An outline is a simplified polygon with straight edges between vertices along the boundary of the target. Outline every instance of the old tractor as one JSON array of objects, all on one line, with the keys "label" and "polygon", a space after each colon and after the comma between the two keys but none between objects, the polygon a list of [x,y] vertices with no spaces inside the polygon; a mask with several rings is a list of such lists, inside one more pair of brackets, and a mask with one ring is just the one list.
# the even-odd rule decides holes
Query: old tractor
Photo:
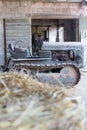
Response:
[{"label": "old tractor", "polygon": [[11,44],[9,44],[9,51],[11,55],[11,56],[8,61],[6,65],[5,66],[4,70],[8,67],[10,62],[12,63],[11,67],[8,69],[15,71],[13,70],[20,72],[27,73],[25,74],[36,76],[34,75],[38,72],[51,72],[55,74],[54,72],[59,73],[59,80],[66,86],[72,86],[76,85],[79,81],[81,76],[79,68],[82,68],[84,64],[84,46],[79,42],[62,42],[64,43],[56,42],[55,43],[43,42],[39,35],[38,39],[37,37],[32,39],[32,54],[30,54],[27,50],[27,48],[19,48],[14,46],[13,48]]}]

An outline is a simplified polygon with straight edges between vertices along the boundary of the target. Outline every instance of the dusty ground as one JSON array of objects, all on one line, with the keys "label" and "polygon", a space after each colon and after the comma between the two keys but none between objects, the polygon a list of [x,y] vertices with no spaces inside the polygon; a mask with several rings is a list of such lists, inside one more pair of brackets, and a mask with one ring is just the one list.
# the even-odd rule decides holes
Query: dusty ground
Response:
[{"label": "dusty ground", "polygon": [[[80,99],[84,107],[85,106],[87,109],[87,71],[81,71],[81,78],[78,84],[72,88],[68,88],[70,89],[70,93],[73,97],[78,98]],[[52,77],[48,80],[48,75],[46,78],[44,74],[39,76],[41,76],[41,77],[44,81],[49,81],[51,83],[55,83],[56,82]],[[86,120],[85,123],[86,121],[85,125],[85,129],[83,130],[87,130],[87,118]],[[57,77],[57,75],[55,74],[56,79]],[[86,114],[87,116],[87,111]],[[50,75],[50,74],[49,73],[49,75]]]},{"label": "dusty ground", "polygon": [[84,72],[82,71],[81,79],[79,83],[76,85],[74,89],[75,89],[75,95],[81,96],[87,107],[87,72],[85,70]]},{"label": "dusty ground", "polygon": [[[86,71],[85,72],[82,72],[81,79],[77,86],[75,86],[75,95],[79,96],[79,97],[81,97],[83,104],[85,104],[85,106],[87,108],[87,72]],[[87,130],[87,118],[86,121],[85,120],[86,124],[85,124],[85,130]],[[86,116],[87,116],[87,111],[86,111]],[[87,110],[87,109],[86,110]]]},{"label": "dusty ground", "polygon": [[[87,71],[81,71],[81,78],[78,84],[72,88],[70,86],[69,90],[70,88],[70,95],[71,93],[74,97],[74,95],[79,97],[82,98],[82,99],[86,106],[87,106]],[[52,75],[51,77],[52,74],[51,73],[47,74],[44,73],[40,74],[39,75],[40,81],[47,82],[54,84],[59,84],[58,78],[58,74],[55,73],[55,74],[54,78]],[[50,75],[50,79],[49,76],[49,75]]]},{"label": "dusty ground", "polygon": [[[72,88],[68,88],[70,89],[70,95],[71,93],[74,97],[74,95],[82,99],[83,102],[86,106],[87,108],[87,71],[81,71],[81,78],[78,84]],[[50,80],[48,77],[49,76],[45,74],[41,74],[39,75],[41,79],[41,81],[42,79],[44,83],[46,81],[47,82],[54,83],[55,85],[55,81],[57,85],[57,80],[59,85],[58,76],[56,73],[54,79],[53,76],[50,76]],[[52,74],[48,74],[50,75]]]}]

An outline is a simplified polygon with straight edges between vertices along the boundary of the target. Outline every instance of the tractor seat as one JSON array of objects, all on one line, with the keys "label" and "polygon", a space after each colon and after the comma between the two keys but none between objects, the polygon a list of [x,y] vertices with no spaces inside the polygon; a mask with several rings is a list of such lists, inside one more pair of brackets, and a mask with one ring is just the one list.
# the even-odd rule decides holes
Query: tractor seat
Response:
[{"label": "tractor seat", "polygon": [[13,45],[11,44],[8,45],[9,51],[9,52],[13,57],[14,58],[16,59],[21,58],[26,58],[27,56],[27,50],[28,49],[24,48],[13,47]]}]

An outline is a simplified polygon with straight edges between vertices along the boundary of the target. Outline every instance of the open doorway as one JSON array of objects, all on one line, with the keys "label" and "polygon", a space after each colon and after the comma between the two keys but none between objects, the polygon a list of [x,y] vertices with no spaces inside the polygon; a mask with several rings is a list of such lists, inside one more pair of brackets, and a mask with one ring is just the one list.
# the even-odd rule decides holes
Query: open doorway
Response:
[{"label": "open doorway", "polygon": [[54,42],[66,42],[79,41],[79,25],[75,24],[77,23],[77,19],[32,19],[32,35],[35,33],[42,35],[43,39],[43,41]]}]

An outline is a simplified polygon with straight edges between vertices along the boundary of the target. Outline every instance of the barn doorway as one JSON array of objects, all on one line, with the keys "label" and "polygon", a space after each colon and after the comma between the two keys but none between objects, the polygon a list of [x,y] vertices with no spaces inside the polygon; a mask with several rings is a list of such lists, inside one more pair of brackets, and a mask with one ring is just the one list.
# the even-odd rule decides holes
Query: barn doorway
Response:
[{"label": "barn doorway", "polygon": [[35,33],[41,34],[43,36],[43,40],[45,41],[52,42],[66,42],[75,41],[79,41],[79,24],[77,24],[79,20],[77,19],[32,19],[31,24],[32,22],[32,28],[31,26],[32,30],[32,35]]}]

